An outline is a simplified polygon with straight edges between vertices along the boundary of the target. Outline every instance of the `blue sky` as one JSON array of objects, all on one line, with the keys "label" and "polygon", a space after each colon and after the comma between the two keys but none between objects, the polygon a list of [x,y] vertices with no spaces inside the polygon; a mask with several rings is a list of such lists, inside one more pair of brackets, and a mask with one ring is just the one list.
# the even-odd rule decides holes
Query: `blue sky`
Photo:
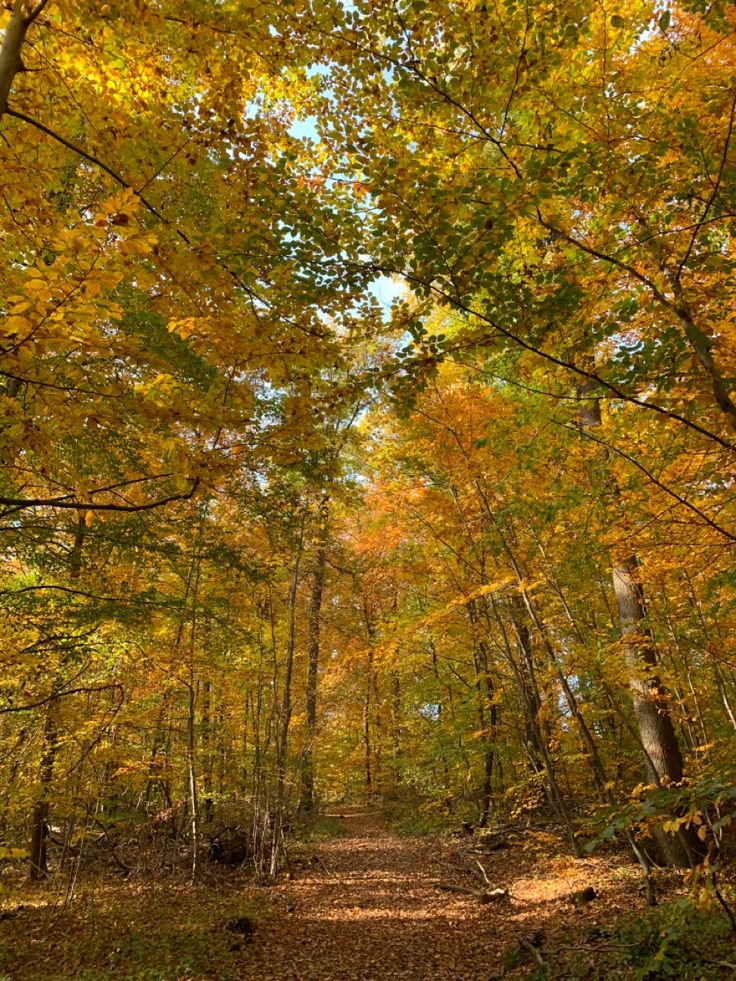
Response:
[{"label": "blue sky", "polygon": [[[381,275],[374,280],[368,287],[370,292],[384,308],[387,315],[394,299],[401,295],[405,287],[396,279]],[[316,117],[312,116],[301,118],[296,118],[289,129],[289,134],[298,139],[310,139],[318,143],[319,137]]]}]

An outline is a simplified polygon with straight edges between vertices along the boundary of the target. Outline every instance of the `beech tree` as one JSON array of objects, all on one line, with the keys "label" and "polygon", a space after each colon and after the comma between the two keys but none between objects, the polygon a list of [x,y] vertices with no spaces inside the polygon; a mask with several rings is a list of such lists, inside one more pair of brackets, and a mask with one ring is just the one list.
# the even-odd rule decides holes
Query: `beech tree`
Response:
[{"label": "beech tree", "polygon": [[240,3],[12,0],[0,22],[0,247],[5,287],[0,298],[0,486],[1,578],[0,825],[3,848],[25,850],[31,877],[41,881],[69,864],[79,842],[95,842],[121,870],[185,865],[193,881],[211,856],[247,863],[263,881],[277,876],[291,825],[335,799],[385,800],[480,826],[541,813],[561,829],[572,855],[600,833],[623,835],[647,873],[652,860],[695,866],[715,860],[736,727],[733,637],[735,601],[733,247],[736,16],[732,4],[636,0],[621,11],[591,3],[380,0],[247,6]]}]

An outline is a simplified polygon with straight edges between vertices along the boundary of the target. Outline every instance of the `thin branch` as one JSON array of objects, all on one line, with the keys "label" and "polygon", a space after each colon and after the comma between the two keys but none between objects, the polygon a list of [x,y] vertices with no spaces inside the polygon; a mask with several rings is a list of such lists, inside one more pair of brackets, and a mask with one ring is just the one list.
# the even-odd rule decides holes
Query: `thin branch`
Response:
[{"label": "thin branch", "polygon": [[[159,220],[165,223],[165,219],[147,198],[138,191],[119,173],[103,161],[49,128],[41,122],[17,110],[8,107],[5,112],[10,116],[18,119],[32,126],[105,172],[117,183],[125,189],[133,192],[147,209],[152,214]],[[191,245],[182,232],[178,233]]]},{"label": "thin branch", "polygon": [[537,208],[537,218],[541,225],[554,235],[561,238],[590,256],[612,265],[627,273],[647,287],[656,299],[667,308],[673,310],[674,305],[662,292],[654,282],[634,267],[612,255],[601,252],[593,247],[563,231],[543,218],[541,212]]},{"label": "thin branch", "polygon": [[[188,234],[167,218],[137,189],[120,174],[106,163],[65,138],[39,121],[17,110],[6,107],[7,114],[32,126],[103,171],[122,187],[132,192],[155,218],[163,224],[173,229],[174,233],[190,248],[194,248],[194,244]],[[244,283],[237,273],[233,270],[218,256],[214,256],[216,263],[233,281],[242,290],[250,297],[251,301],[261,303],[279,319],[293,328],[307,335],[322,339],[328,335],[326,330],[306,327],[284,314],[274,310],[273,305],[268,302],[251,287]],[[258,317],[254,308],[254,316]]]},{"label": "thin branch", "polygon": [[689,510],[714,530],[736,544],[736,535],[732,534],[710,518],[693,504],[656,478],[646,467],[628,453],[612,444],[592,435],[590,432],[584,431],[572,426],[555,422],[559,427],[598,444],[613,452],[630,463],[646,476],[652,483],[680,504]]},{"label": "thin branch", "polygon": [[698,236],[719,193],[722,178],[725,167],[736,118],[736,90],[731,103],[728,126],[718,171],[712,192],[706,204],[702,215],[693,232],[687,249],[678,267],[677,276],[679,277],[689,258]]},{"label": "thin branch", "polygon": [[83,686],[53,693],[45,698],[32,703],[16,706],[4,707],[0,708],[0,714],[5,714],[18,712],[29,711],[46,704],[59,698],[81,693],[91,693],[115,689],[123,692],[123,685],[119,683],[109,683],[95,686]]},{"label": "thin branch", "polygon": [[99,504],[92,501],[86,502],[68,501],[69,494],[58,498],[43,499],[39,498],[12,498],[0,497],[0,504],[6,505],[14,511],[18,511],[34,507],[45,507],[62,508],[80,511],[106,511],[130,513],[148,511],[178,500],[188,500],[193,496],[199,484],[199,478],[194,478],[190,489],[183,493],[172,495],[139,505]]},{"label": "thin branch", "polygon": [[[511,330],[466,303],[458,296],[453,296],[433,283],[405,271],[386,266],[375,262],[372,266],[376,272],[401,276],[406,280],[428,290],[443,301],[488,325],[520,347],[557,366],[596,383],[623,401],[641,407],[678,422],[731,451],[736,451],[736,444],[716,434],[674,411],[655,403],[640,399],[627,393],[614,384],[604,379],[595,373],[584,369],[573,363],[535,346]],[[446,346],[442,353],[449,354],[472,347],[483,347],[488,341],[475,341]],[[432,355],[425,358],[428,363],[437,359]]]}]

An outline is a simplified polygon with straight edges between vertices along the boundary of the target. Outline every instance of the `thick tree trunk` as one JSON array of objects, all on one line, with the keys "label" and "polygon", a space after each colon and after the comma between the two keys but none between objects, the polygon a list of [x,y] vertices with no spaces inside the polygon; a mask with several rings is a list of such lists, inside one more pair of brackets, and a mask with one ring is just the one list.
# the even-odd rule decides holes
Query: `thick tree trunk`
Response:
[{"label": "thick tree trunk", "polygon": [[[622,645],[628,668],[634,708],[648,782],[655,785],[677,783],[683,780],[683,760],[667,702],[667,694],[657,674],[657,657],[650,629],[646,624],[646,609],[643,590],[638,577],[638,564],[633,554],[613,564],[613,581],[621,629]],[[655,828],[654,836],[661,860],[668,864],[686,867],[702,859],[704,847],[692,830],[682,829],[676,837]]]},{"label": "thick tree trunk", "polygon": [[[612,559],[612,577],[622,644],[647,780],[656,785],[680,782],[683,778],[683,759],[669,709],[667,694],[657,674],[657,655],[651,631],[648,625],[645,595],[640,579],[638,559],[633,552]],[[661,830],[654,835],[662,858],[666,863],[684,867],[692,864],[702,851],[702,845],[695,834],[682,831],[676,839]],[[586,381],[578,387],[578,395],[584,398],[578,416],[580,428],[583,433],[602,424],[599,400],[590,397],[594,384]],[[622,497],[613,473],[609,472],[605,478],[619,503]]]},{"label": "thick tree trunk", "polygon": [[8,22],[0,49],[0,119],[7,110],[8,100],[16,74],[23,70],[22,51],[28,29],[44,5],[40,3],[31,8],[24,0],[14,0],[11,16]]},{"label": "thick tree trunk", "polygon": [[628,555],[614,564],[612,574],[621,631],[622,647],[628,668],[635,713],[641,741],[648,783],[679,782],[683,775],[683,761],[673,724],[667,706],[666,694],[656,673],[657,658],[651,633],[645,622],[647,615],[643,591],[638,574],[638,564],[634,555]]}]

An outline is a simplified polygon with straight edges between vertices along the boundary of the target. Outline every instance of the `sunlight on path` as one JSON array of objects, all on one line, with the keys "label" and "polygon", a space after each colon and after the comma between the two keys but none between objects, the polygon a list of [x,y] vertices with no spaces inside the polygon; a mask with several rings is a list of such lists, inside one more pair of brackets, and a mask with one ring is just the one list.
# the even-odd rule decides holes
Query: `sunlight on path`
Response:
[{"label": "sunlight on path", "polygon": [[504,913],[437,890],[432,883],[447,876],[447,869],[439,859],[432,842],[396,836],[385,829],[376,815],[366,812],[345,813],[346,836],[329,842],[319,848],[319,861],[292,881],[271,891],[273,911],[259,927],[255,944],[243,954],[242,977],[267,981],[365,981],[389,979],[484,981],[493,974],[499,950],[498,928]]}]

